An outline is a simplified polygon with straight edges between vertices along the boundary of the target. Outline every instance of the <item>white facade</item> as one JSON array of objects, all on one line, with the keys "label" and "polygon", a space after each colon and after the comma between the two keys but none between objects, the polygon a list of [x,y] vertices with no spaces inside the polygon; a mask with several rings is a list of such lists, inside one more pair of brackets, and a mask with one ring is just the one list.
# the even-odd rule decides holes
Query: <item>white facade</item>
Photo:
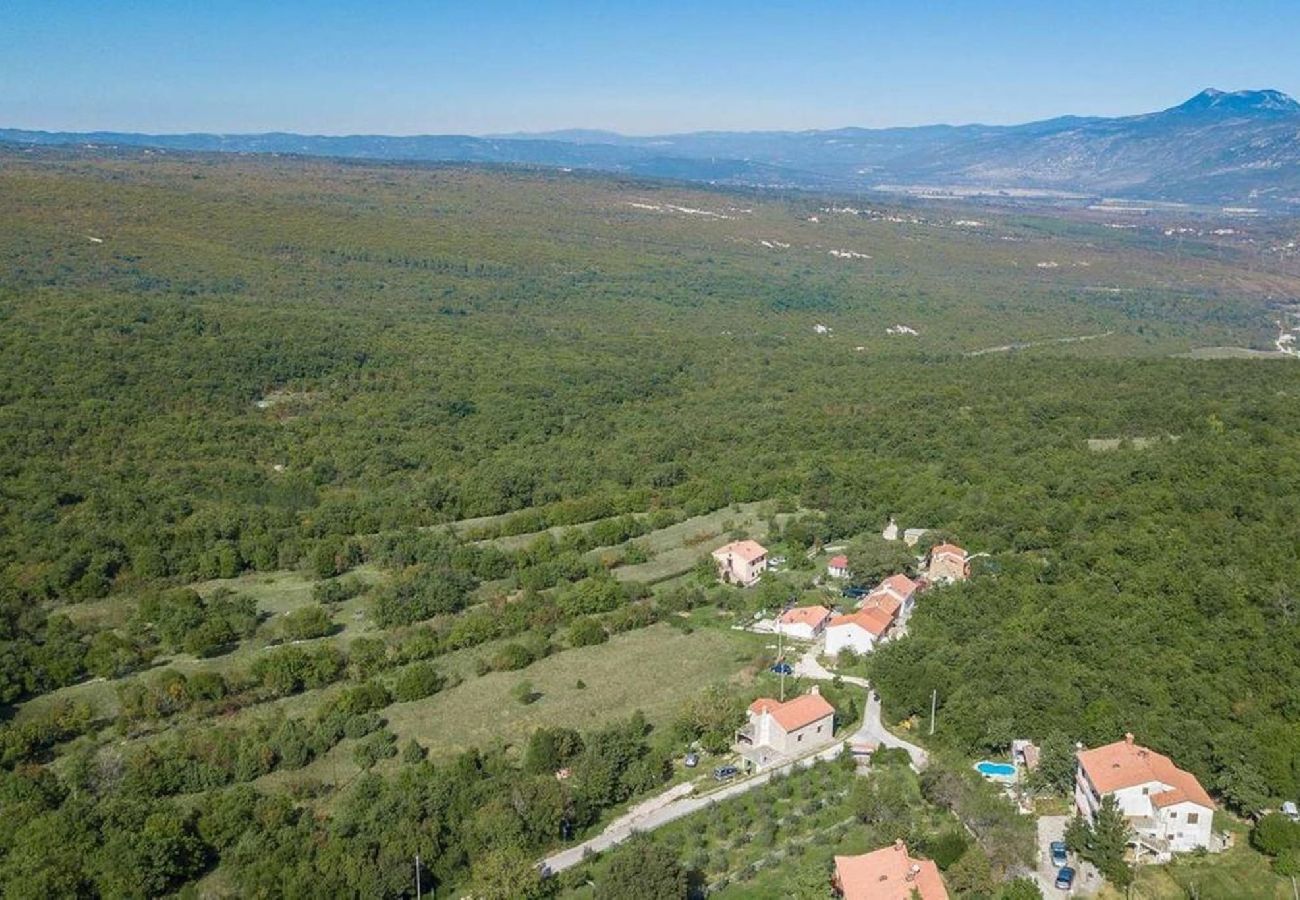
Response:
[{"label": "white facade", "polygon": [[831,625],[825,629],[826,639],[826,654],[836,656],[845,649],[849,649],[858,654],[863,654],[871,652],[877,643],[877,638],[870,632],[856,623],[850,623]]},{"label": "white facade", "polygon": [[797,639],[812,641],[821,633],[822,628],[804,621],[789,623],[778,619],[775,626],[775,631],[785,636]]},{"label": "white facade", "polygon": [[1094,819],[1104,796],[1113,796],[1132,828],[1139,855],[1149,854],[1159,861],[1167,861],[1172,854],[1211,847],[1214,809],[1188,799],[1166,804],[1161,802],[1160,795],[1175,793],[1175,786],[1157,780],[1125,787],[1103,793],[1096,791],[1084,769],[1080,768],[1076,772],[1075,804],[1078,811],[1091,823]]}]

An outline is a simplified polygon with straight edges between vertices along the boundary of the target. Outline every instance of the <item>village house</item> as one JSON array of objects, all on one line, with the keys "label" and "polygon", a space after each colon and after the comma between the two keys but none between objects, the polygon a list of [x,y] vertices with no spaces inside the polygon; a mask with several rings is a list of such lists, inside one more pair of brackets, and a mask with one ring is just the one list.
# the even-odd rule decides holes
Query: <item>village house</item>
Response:
[{"label": "village house", "polygon": [[767,698],[758,698],[748,707],[746,725],[736,732],[735,750],[757,771],[816,750],[833,742],[834,708],[820,694],[818,687],[814,685],[808,693],[785,702]]},{"label": "village house", "polygon": [[718,570],[718,578],[725,583],[749,587],[758,581],[767,566],[767,551],[763,546],[752,540],[741,540],[729,543],[713,551],[712,555]]},{"label": "village house", "polygon": [[895,574],[886,579],[870,592],[859,605],[864,607],[873,602],[878,602],[886,598],[892,598],[897,601],[901,608],[901,614],[909,615],[914,605],[915,597],[920,587],[918,583],[904,574]]},{"label": "village house", "polygon": [[970,567],[968,555],[964,549],[949,543],[935,545],[930,551],[927,573],[927,580],[932,583],[940,583],[962,581],[969,577]]},{"label": "village house", "polygon": [[1212,847],[1212,825],[1215,808],[1213,801],[1194,775],[1178,768],[1168,757],[1135,743],[1134,736],[1130,733],[1121,741],[1077,753],[1075,800],[1077,811],[1089,821],[1093,821],[1104,797],[1112,795],[1134,831],[1130,842],[1138,859],[1151,858],[1158,862],[1166,861],[1175,853]]},{"label": "village house", "polygon": [[897,840],[894,845],[856,856],[836,856],[833,888],[836,894],[846,900],[922,900],[948,900],[948,895],[936,863],[931,860],[911,858],[903,840]]},{"label": "village house", "polygon": [[831,656],[837,656],[847,648],[859,654],[871,652],[886,635],[896,620],[901,603],[891,596],[886,596],[865,602],[862,608],[851,614],[838,616],[831,619],[825,630],[826,638],[825,652]]},{"label": "village house", "polygon": [[777,618],[775,628],[776,632],[786,636],[806,640],[813,640],[821,634],[831,616],[831,610],[819,605],[804,607],[793,607]]},{"label": "village house", "polygon": [[850,573],[847,556],[843,555],[837,555],[832,557],[828,560],[827,571],[829,577],[839,579],[848,578]]}]

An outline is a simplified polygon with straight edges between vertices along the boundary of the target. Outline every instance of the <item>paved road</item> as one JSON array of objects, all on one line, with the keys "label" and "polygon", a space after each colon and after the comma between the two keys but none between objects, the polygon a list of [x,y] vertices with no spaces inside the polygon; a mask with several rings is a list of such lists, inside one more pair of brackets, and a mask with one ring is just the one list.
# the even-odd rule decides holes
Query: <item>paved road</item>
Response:
[{"label": "paved road", "polygon": [[902,749],[906,751],[911,759],[913,768],[919,771],[925,767],[929,758],[923,749],[894,735],[883,726],[881,719],[881,706],[879,698],[874,691],[869,691],[863,725],[852,739],[856,741],[873,742],[885,747]]},{"label": "paved road", "polygon": [[[712,803],[736,796],[765,784],[777,773],[787,773],[797,768],[805,768],[819,761],[833,760],[843,751],[845,745],[843,739],[818,753],[733,783],[704,796],[689,796],[663,801],[663,794],[646,802],[608,826],[601,834],[580,844],[546,857],[542,862],[543,870],[553,873],[565,870],[581,862],[587,852],[602,852],[626,840],[637,832],[650,831],[682,817],[706,808]],[[679,785],[675,790],[691,785]]]},{"label": "paved road", "polygon": [[[887,747],[904,749],[911,758],[913,767],[918,770],[924,768],[928,760],[925,750],[890,733],[883,725],[881,718],[881,704],[874,691],[870,690],[869,682],[865,679],[853,676],[840,676],[843,682],[866,688],[868,697],[862,727],[848,739],[853,742],[875,743]],[[824,639],[818,639],[795,664],[794,671],[797,676],[822,680],[830,680],[837,677],[821,665],[818,659]]]},{"label": "paved road", "polygon": [[[886,730],[881,721],[881,704],[865,679],[844,675],[843,681],[864,688],[867,696],[862,723],[856,731],[820,752],[736,782],[703,796],[686,796],[691,784],[681,784],[638,805],[608,826],[598,835],[582,843],[548,856],[542,861],[543,871],[559,872],[580,863],[587,852],[602,852],[626,840],[635,833],[649,831],[705,808],[712,803],[742,794],[767,783],[774,774],[788,772],[838,757],[848,743],[870,743],[907,750],[917,771],[926,766],[927,758],[924,750],[897,737]],[[797,663],[796,672],[804,677],[826,680],[836,677],[817,662],[817,649],[820,644],[814,644]]]}]

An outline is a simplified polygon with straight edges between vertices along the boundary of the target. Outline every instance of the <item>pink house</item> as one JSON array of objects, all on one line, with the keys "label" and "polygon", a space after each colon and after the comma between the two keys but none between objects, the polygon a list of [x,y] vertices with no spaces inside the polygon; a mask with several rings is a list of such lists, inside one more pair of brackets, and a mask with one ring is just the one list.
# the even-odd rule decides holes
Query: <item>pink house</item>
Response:
[{"label": "pink house", "polygon": [[741,540],[727,544],[713,551],[712,557],[717,567],[719,579],[725,583],[749,586],[758,581],[767,564],[767,551],[763,546],[752,540]]}]

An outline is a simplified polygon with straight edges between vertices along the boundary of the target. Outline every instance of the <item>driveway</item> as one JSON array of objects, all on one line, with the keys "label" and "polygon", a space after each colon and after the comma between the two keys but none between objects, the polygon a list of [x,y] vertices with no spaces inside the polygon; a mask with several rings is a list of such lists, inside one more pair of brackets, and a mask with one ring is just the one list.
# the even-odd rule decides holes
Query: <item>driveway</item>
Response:
[{"label": "driveway", "polygon": [[1066,826],[1070,820],[1070,816],[1039,816],[1037,823],[1038,846],[1037,867],[1033,874],[1046,900],[1061,900],[1070,896],[1083,897],[1094,895],[1101,887],[1102,879],[1095,867],[1071,854],[1070,864],[1076,871],[1074,887],[1070,892],[1059,890],[1054,886],[1058,868],[1051,863],[1050,843],[1063,840]]},{"label": "driveway", "polygon": [[[927,763],[927,755],[923,749],[894,735],[885,728],[881,720],[881,702],[864,677],[839,676],[844,683],[856,685],[867,690],[867,701],[862,725],[848,740],[854,743],[873,743],[881,746],[902,749],[908,753],[916,770],[920,771]],[[837,676],[821,665],[818,658],[824,645],[824,638],[821,638],[806,650],[802,657],[794,665],[794,675],[816,680],[832,680]]]},{"label": "driveway", "polygon": [[885,747],[902,749],[906,751],[911,759],[913,768],[919,771],[925,767],[928,761],[927,753],[921,748],[894,735],[885,728],[881,720],[881,704],[878,696],[874,690],[869,690],[863,725],[851,739],[856,742],[871,742]]}]

